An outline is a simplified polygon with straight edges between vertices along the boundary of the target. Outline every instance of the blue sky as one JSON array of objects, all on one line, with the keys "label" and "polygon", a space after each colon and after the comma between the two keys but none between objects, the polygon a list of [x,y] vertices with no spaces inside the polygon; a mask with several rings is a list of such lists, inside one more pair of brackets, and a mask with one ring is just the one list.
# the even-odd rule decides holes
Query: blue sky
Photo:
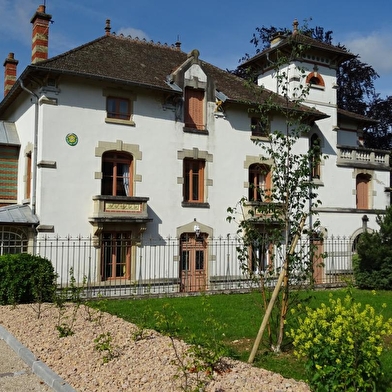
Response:
[{"label": "blue sky", "polygon": [[372,66],[380,76],[375,86],[382,98],[392,93],[392,3],[388,0],[328,0],[314,0],[310,2],[290,0],[270,1],[262,0],[224,1],[202,0],[194,1],[172,0],[0,0],[0,13],[2,20],[0,27],[0,58],[3,62],[9,52],[15,52],[15,58],[19,60],[18,76],[31,61],[31,18],[39,5],[46,3],[46,12],[52,15],[54,23],[50,25],[49,56],[52,57],[104,35],[105,19],[110,19],[113,32],[163,43],[172,44],[179,38],[182,44],[182,50],[189,52],[193,49],[198,49],[202,59],[224,69],[234,69],[238,64],[238,60],[246,53],[253,54],[255,49],[249,42],[257,26],[271,26],[291,28],[294,18],[298,19],[300,25],[311,19],[308,23],[311,27],[320,26],[333,31],[334,43],[343,43],[355,54],[359,54],[362,61]]}]

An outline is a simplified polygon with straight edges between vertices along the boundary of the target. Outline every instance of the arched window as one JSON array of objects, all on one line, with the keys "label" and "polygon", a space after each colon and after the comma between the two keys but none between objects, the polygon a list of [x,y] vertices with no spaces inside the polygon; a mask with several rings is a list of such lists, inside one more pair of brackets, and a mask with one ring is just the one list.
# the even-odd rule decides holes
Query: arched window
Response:
[{"label": "arched window", "polygon": [[317,72],[312,72],[308,74],[306,79],[306,83],[310,84],[312,86],[316,86],[325,87],[325,83],[321,75]]},{"label": "arched window", "polygon": [[361,173],[356,176],[356,208],[359,209],[369,209],[369,184],[371,177],[370,175],[362,173]]},{"label": "arched window", "polygon": [[13,254],[26,253],[28,246],[28,241],[26,233],[20,229],[15,228],[11,227],[4,226],[0,228],[0,255],[9,254]]},{"label": "arched window", "polygon": [[132,179],[133,160],[132,155],[126,153],[109,151],[111,152],[105,152],[102,157],[102,187],[101,191],[102,195],[123,196],[133,196],[133,177]]},{"label": "arched window", "polygon": [[267,201],[271,191],[271,175],[270,166],[257,163],[249,166],[249,184],[248,201]]},{"label": "arched window", "polygon": [[320,179],[321,177],[320,163],[321,157],[321,143],[320,139],[317,134],[313,134],[310,141],[311,147],[311,163],[310,161],[311,168],[311,178],[314,179]]}]

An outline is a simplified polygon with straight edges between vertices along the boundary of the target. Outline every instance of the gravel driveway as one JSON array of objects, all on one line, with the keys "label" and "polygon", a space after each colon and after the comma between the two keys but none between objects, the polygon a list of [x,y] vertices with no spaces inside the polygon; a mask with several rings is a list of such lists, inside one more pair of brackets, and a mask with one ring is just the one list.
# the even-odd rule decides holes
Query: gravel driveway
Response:
[{"label": "gravel driveway", "polygon": [[[206,380],[206,374],[186,374],[190,379],[185,384],[185,378],[181,375],[170,339],[152,330],[144,331],[144,338],[136,341],[133,336],[140,330],[134,325],[114,316],[81,306],[74,319],[72,315],[73,306],[68,306],[67,313],[62,316],[62,321],[69,325],[74,320],[72,327],[73,335],[60,338],[56,328],[59,312],[54,305],[44,304],[39,319],[36,305],[20,305],[15,308],[8,306],[0,306],[0,324],[36,355],[37,359],[45,363],[55,372],[79,392],[122,391],[152,392],[181,391],[185,387],[190,387],[197,376]],[[205,391],[223,392],[236,391],[250,392],[257,391],[280,391],[310,392],[309,387],[304,383],[284,378],[280,375],[263,369],[253,367],[246,363],[226,359],[229,368],[220,374],[214,374],[212,380],[208,380]],[[97,350],[94,340],[101,336],[101,349],[110,336],[111,341],[109,346],[112,350],[113,358],[105,362],[104,357],[108,352],[104,350]],[[177,352],[181,358],[185,358],[186,344],[180,341],[176,341]]]}]

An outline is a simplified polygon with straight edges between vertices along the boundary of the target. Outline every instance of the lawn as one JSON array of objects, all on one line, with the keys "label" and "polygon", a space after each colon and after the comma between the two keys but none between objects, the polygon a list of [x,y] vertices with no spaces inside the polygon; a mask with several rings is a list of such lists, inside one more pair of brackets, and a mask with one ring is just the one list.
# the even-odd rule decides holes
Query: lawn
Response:
[{"label": "lawn", "polygon": [[[223,342],[227,350],[227,354],[236,359],[247,361],[263,317],[263,311],[261,294],[257,292],[243,294],[230,294],[206,295],[182,297],[116,300],[100,300],[91,305],[136,324],[141,328],[148,328],[160,330],[156,314],[165,314],[166,320],[173,321],[173,314],[179,315],[181,321],[177,321],[176,325],[179,337],[187,341],[196,338],[203,345],[203,340],[216,339],[216,330],[208,325],[219,325],[219,337]],[[266,342],[261,343],[253,365],[277,372],[286,377],[301,380],[305,379],[303,363],[295,358],[289,345],[284,345],[282,353],[277,354],[270,351]],[[385,318],[392,318],[392,292],[383,291],[375,294],[369,291],[354,290],[354,299],[364,305],[368,304],[375,308],[378,313],[382,312]],[[331,294],[335,297],[343,298],[346,294],[344,290],[319,290],[321,291],[301,292],[296,294],[301,302],[307,302],[308,306],[315,308],[322,303],[327,303]],[[387,342],[387,348],[381,356],[384,373],[389,376],[389,385],[388,392],[392,392],[392,336]],[[383,308],[382,304],[387,304],[387,308]]]}]

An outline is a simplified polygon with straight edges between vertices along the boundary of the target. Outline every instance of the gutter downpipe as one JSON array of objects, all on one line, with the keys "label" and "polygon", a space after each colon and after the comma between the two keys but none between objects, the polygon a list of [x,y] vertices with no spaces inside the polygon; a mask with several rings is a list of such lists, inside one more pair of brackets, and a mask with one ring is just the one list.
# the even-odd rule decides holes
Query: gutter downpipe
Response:
[{"label": "gutter downpipe", "polygon": [[38,128],[39,106],[39,99],[38,95],[24,86],[22,79],[20,79],[20,85],[22,89],[31,95],[35,98],[35,114],[34,129],[33,152],[33,159],[32,166],[33,164],[32,181],[32,194],[31,207],[33,215],[37,214],[36,213],[36,190],[37,184],[36,186],[37,180],[37,156]]}]

